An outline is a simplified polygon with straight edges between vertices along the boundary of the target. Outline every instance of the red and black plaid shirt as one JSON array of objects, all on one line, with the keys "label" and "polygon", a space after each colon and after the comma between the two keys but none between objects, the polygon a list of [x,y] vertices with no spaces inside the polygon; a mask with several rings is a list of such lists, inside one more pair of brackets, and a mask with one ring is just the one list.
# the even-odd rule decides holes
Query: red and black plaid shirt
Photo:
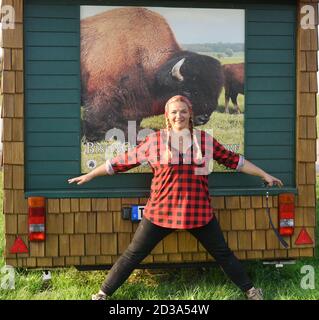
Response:
[{"label": "red and black plaid shirt", "polygon": [[172,159],[166,164],[159,155],[164,155],[166,134],[163,134],[166,130],[161,130],[147,136],[146,139],[134,148],[111,159],[108,164],[115,173],[126,171],[139,165],[144,162],[148,162],[152,169],[154,176],[152,180],[150,196],[144,210],[144,217],[157,225],[164,227],[178,229],[186,229],[203,226],[209,222],[213,217],[213,209],[211,206],[208,185],[208,170],[198,171],[208,167],[208,162],[213,159],[227,167],[233,169],[238,169],[239,163],[240,155],[228,150],[209,134],[204,131],[193,129],[197,132],[199,145],[202,151],[203,159],[202,164],[195,160],[196,150],[194,144],[183,154],[171,147]]}]

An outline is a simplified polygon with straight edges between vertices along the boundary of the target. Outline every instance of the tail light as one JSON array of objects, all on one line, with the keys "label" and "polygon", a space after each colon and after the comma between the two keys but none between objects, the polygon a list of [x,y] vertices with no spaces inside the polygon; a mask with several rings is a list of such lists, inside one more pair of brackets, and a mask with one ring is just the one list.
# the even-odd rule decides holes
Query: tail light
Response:
[{"label": "tail light", "polygon": [[280,235],[285,236],[291,236],[294,232],[294,225],[295,213],[294,194],[290,193],[284,193],[279,195],[279,215],[278,213],[279,221],[279,231]]},{"label": "tail light", "polygon": [[44,241],[45,239],[45,217],[46,213],[45,198],[43,197],[32,197],[28,198],[28,218],[29,236],[29,240],[32,241]]}]

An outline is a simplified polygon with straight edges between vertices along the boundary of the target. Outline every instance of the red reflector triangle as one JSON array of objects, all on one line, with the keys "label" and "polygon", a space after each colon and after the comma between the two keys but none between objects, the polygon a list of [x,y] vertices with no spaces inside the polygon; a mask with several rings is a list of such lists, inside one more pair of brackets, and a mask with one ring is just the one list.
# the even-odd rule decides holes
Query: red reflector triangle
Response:
[{"label": "red reflector triangle", "polygon": [[309,244],[313,244],[313,241],[308,233],[304,227],[300,232],[295,242],[296,245]]},{"label": "red reflector triangle", "polygon": [[10,250],[10,253],[28,253],[28,249],[24,242],[23,241],[20,237],[17,237],[13,245]]}]

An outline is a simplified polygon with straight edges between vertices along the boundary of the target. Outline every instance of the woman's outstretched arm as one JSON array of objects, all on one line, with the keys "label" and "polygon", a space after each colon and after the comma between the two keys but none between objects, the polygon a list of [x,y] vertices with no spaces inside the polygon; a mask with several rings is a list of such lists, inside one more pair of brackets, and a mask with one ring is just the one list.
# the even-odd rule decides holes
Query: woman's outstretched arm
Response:
[{"label": "woman's outstretched arm", "polygon": [[90,172],[86,174],[70,179],[68,179],[69,184],[76,182],[78,186],[79,185],[80,185],[88,182],[94,178],[98,176],[108,175],[111,174],[107,169],[106,164],[104,163],[96,168]]},{"label": "woman's outstretched arm", "polygon": [[147,136],[144,141],[140,142],[136,147],[116,156],[116,157],[106,161],[105,163],[99,166],[87,174],[82,175],[68,180],[69,184],[75,182],[79,185],[86,183],[98,176],[108,175],[112,175],[120,172],[124,172],[130,169],[140,165],[142,162],[147,160],[148,152],[150,145],[151,139],[157,136],[154,134],[150,134],[152,135]]},{"label": "woman's outstretched arm", "polygon": [[270,175],[260,168],[255,165],[251,162],[246,159],[245,159],[243,164],[238,171],[251,175],[258,176],[262,178],[269,186],[278,185],[276,186],[282,187],[283,185],[282,181],[277,178]]},{"label": "woman's outstretched arm", "polygon": [[282,187],[283,185],[282,181],[275,177],[269,174],[246,159],[241,155],[227,149],[214,138],[208,134],[206,137],[207,144],[207,148],[209,151],[213,150],[213,156],[212,154],[213,159],[227,167],[233,169],[235,169],[240,172],[247,174],[261,177],[268,186],[278,185],[276,186]]}]

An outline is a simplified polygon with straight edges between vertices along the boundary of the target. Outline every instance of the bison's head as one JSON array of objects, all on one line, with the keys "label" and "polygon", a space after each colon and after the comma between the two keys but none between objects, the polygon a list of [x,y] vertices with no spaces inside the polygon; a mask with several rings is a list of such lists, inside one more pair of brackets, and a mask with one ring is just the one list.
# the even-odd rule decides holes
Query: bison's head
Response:
[{"label": "bison's head", "polygon": [[183,95],[189,98],[193,104],[194,124],[197,125],[205,124],[209,119],[212,112],[216,109],[219,97],[223,84],[223,75],[221,65],[219,61],[211,57],[190,52],[182,51],[162,66],[157,73],[153,90],[157,99],[164,101],[177,94]]}]

